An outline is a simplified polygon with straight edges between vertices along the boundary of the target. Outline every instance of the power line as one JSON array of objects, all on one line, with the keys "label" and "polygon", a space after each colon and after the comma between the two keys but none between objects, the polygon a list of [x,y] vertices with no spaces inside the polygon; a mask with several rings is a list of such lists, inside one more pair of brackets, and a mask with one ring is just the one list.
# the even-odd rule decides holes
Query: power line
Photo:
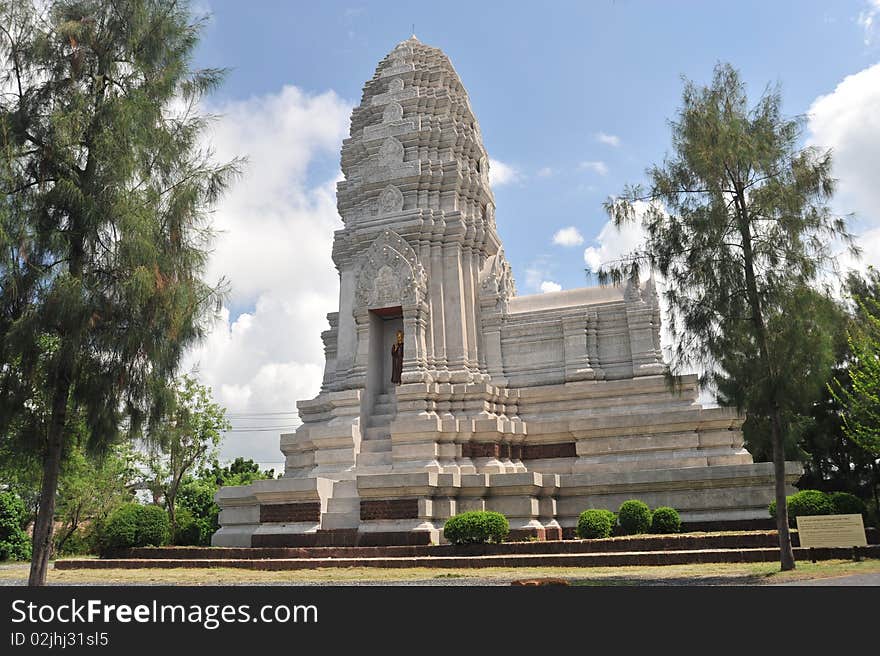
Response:
[{"label": "power line", "polygon": [[293,430],[302,425],[300,423],[299,425],[274,427],[245,427],[233,428],[223,432],[225,433],[244,432],[267,432],[271,431],[273,432],[287,430]]},{"label": "power line", "polygon": [[298,414],[297,411],[287,411],[285,412],[268,412],[262,413],[258,412],[250,413],[227,413],[226,416],[229,417],[254,417],[273,416],[294,415]]}]

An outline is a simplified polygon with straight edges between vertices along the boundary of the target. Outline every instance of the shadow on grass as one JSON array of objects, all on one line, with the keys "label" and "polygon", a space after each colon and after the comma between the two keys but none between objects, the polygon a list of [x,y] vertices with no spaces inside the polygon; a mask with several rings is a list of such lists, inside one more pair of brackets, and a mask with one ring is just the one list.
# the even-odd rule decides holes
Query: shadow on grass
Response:
[{"label": "shadow on grass", "polygon": [[635,587],[652,586],[748,586],[762,584],[772,575],[767,574],[763,575],[757,575],[706,577],[635,578],[629,577],[611,577],[592,579],[570,579],[570,586],[588,586],[592,587],[613,586]]}]

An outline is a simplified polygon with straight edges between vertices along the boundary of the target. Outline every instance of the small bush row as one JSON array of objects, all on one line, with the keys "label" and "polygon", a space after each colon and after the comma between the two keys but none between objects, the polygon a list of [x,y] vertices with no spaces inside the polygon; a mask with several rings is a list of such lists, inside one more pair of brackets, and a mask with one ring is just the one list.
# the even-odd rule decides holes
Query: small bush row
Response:
[{"label": "small bush row", "polygon": [[670,507],[659,507],[652,512],[647,504],[638,500],[627,500],[621,504],[616,514],[608,510],[598,509],[589,509],[580,514],[576,533],[577,537],[584,539],[606,538],[611,536],[615,527],[619,526],[623,534],[630,535],[648,533],[663,534],[680,532],[681,521],[677,511]]},{"label": "small bush row", "polygon": [[[837,514],[860,514],[865,518],[867,514],[867,508],[865,503],[855,495],[844,492],[836,492],[828,493],[817,490],[803,490],[785,498],[787,506],[790,526],[794,527],[798,516],[828,515]],[[777,506],[775,499],[768,508],[771,517],[776,517]]]},{"label": "small bush row", "polygon": [[111,554],[122,549],[137,547],[175,545],[199,545],[210,544],[210,538],[214,528],[203,518],[195,517],[189,509],[184,507],[178,508],[176,515],[176,528],[172,527],[167,511],[158,506],[133,503],[126,503],[115,510],[95,528],[95,540],[97,551],[102,555]]}]

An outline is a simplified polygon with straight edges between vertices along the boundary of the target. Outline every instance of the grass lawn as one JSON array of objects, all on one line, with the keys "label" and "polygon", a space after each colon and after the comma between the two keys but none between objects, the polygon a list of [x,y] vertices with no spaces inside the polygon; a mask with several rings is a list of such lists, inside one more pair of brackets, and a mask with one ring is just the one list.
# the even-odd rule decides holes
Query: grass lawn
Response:
[{"label": "grass lawn", "polygon": [[[502,583],[518,579],[550,577],[566,579],[575,585],[642,585],[646,584],[703,585],[737,584],[756,585],[788,581],[880,572],[880,559],[866,559],[857,563],[850,560],[836,560],[816,562],[800,561],[793,572],[780,572],[778,563],[727,563],[657,566],[577,568],[572,567],[449,569],[416,568],[408,569],[351,568],[281,571],[258,571],[228,568],[213,568],[70,570],[49,569],[48,580],[51,584],[166,584],[187,585],[349,583],[368,582],[388,583],[414,581],[466,580],[473,585],[484,583]],[[0,566],[0,579],[8,584],[27,579],[27,564],[17,563]]]}]

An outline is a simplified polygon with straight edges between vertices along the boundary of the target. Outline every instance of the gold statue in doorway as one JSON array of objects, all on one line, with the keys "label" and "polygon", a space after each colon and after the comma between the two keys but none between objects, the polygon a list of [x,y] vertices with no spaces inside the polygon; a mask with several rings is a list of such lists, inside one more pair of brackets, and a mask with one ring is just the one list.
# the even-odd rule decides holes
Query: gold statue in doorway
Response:
[{"label": "gold statue in doorway", "polygon": [[403,364],[404,340],[404,334],[402,330],[396,331],[396,341],[392,346],[391,351],[392,365],[391,382],[398,385],[401,384],[401,379]]}]

